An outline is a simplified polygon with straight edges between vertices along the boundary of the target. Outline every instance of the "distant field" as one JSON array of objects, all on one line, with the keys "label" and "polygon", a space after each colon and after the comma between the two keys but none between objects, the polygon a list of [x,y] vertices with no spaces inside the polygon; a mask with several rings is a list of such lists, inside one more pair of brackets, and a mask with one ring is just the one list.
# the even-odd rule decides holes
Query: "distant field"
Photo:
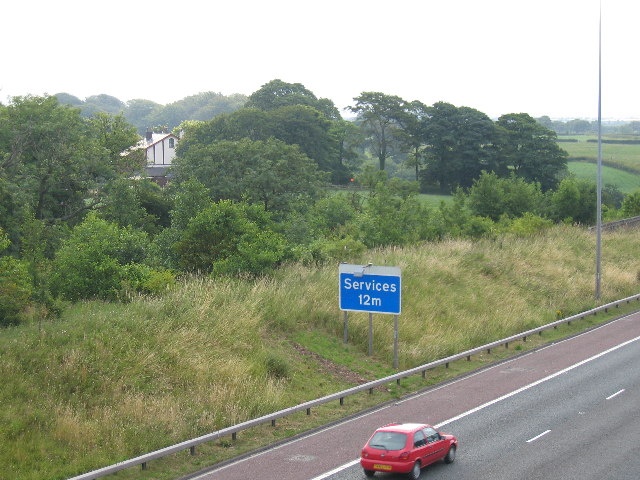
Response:
[{"label": "distant field", "polygon": [[[603,185],[609,184],[616,185],[620,191],[626,194],[632,193],[640,189],[640,175],[608,166],[603,166],[602,173]],[[597,164],[580,161],[568,161],[568,169],[576,178],[596,181],[597,169]]]},{"label": "distant field", "polygon": [[[602,148],[602,160],[604,165],[622,169],[640,174],[640,144],[613,144],[603,143]],[[591,136],[572,136],[563,138],[570,138],[578,140],[577,142],[559,142],[560,147],[569,153],[569,160],[574,159],[584,159],[593,161],[597,161],[598,151],[598,147],[597,142],[588,142],[587,140],[597,140],[597,137]]]}]

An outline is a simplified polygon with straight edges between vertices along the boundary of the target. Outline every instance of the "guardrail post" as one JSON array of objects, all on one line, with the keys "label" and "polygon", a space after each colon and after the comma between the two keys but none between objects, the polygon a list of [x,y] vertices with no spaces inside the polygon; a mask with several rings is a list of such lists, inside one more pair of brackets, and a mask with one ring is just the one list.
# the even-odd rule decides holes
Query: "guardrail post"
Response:
[{"label": "guardrail post", "polygon": [[471,355],[468,355],[467,357],[467,361],[471,361]]},{"label": "guardrail post", "polygon": [[147,463],[145,462],[144,461],[141,465],[141,469],[143,470],[147,470]]},{"label": "guardrail post", "polygon": [[196,452],[195,446],[191,446],[190,449],[190,454],[193,456],[195,456]]},{"label": "guardrail post", "polygon": [[509,342],[505,342],[505,348],[508,349],[509,347]]},{"label": "guardrail post", "polygon": [[339,402],[340,400],[340,404],[341,406],[344,405],[344,397],[340,397]]},{"label": "guardrail post", "polygon": [[306,411],[307,416],[311,415],[311,408],[307,408]]},{"label": "guardrail post", "polygon": [[232,441],[236,441],[237,437],[237,432],[233,432],[232,435]]},{"label": "guardrail post", "polygon": [[276,425],[276,420],[274,419],[272,419],[271,422],[272,427],[275,427]]}]

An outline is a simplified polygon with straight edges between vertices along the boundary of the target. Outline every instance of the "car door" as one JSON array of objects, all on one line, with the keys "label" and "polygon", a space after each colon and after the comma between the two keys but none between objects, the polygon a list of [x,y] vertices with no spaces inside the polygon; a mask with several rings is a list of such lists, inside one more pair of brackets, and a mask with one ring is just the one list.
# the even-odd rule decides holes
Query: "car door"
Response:
[{"label": "car door", "polygon": [[426,427],[423,431],[427,444],[425,461],[425,465],[433,463],[443,458],[447,453],[447,443],[436,430],[430,427]]},{"label": "car door", "polygon": [[412,461],[420,460],[422,465],[426,465],[430,462],[427,460],[429,456],[427,440],[424,434],[423,430],[419,430],[414,433],[413,440]]}]

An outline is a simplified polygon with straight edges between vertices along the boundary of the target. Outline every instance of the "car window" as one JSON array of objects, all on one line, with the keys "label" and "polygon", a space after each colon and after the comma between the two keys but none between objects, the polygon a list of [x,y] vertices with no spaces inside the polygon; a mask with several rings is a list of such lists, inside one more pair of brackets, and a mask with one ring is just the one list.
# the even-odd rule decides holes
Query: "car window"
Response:
[{"label": "car window", "polygon": [[429,443],[439,440],[439,436],[438,432],[434,429],[430,427],[426,427],[423,431],[426,438]]},{"label": "car window", "polygon": [[424,433],[420,430],[414,433],[414,447],[419,447],[424,446],[427,442]]},{"label": "car window", "polygon": [[376,449],[393,450],[400,450],[405,447],[407,439],[407,435],[399,432],[392,432],[383,431],[379,432],[376,432],[369,442],[369,446]]}]

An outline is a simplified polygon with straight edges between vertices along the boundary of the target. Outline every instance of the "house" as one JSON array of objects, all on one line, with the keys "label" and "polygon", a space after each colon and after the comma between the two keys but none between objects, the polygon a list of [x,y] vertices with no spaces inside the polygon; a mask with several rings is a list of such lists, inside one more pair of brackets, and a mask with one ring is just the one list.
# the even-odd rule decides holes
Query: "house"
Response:
[{"label": "house", "polygon": [[175,152],[179,137],[170,133],[165,129],[159,133],[149,129],[146,133],[145,138],[139,143],[139,148],[144,148],[146,157],[146,162],[145,173],[148,178],[163,186],[167,183],[167,171],[176,155]]}]

